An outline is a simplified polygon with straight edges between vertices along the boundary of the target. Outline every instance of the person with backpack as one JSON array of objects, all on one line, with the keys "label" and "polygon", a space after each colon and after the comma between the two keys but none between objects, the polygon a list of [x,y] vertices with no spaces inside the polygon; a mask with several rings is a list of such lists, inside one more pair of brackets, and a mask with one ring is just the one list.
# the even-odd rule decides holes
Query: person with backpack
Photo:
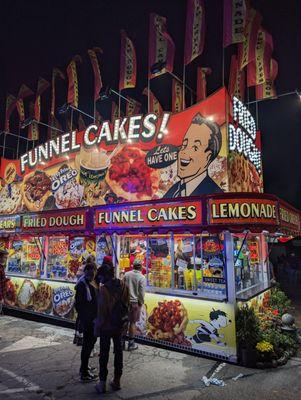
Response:
[{"label": "person with backpack", "polygon": [[83,342],[81,351],[81,355],[80,378],[82,382],[89,382],[97,379],[97,376],[92,373],[92,369],[89,366],[89,358],[93,349],[97,339],[94,335],[94,321],[97,316],[97,308],[98,286],[95,281],[96,272],[97,268],[95,262],[87,262],[84,267],[84,274],[78,281],[75,287],[76,291],[75,300],[75,307],[79,317],[79,319],[83,329]]},{"label": "person with backpack", "polygon": [[98,314],[95,323],[95,336],[100,337],[99,379],[99,383],[96,386],[96,391],[101,394],[106,392],[106,383],[108,372],[107,368],[109,357],[111,339],[113,340],[114,350],[114,378],[111,382],[111,388],[114,390],[121,390],[120,381],[123,369],[123,360],[122,337],[126,325],[127,327],[128,319],[129,295],[127,287],[124,282],[115,278],[115,272],[114,267],[111,261],[105,260],[99,270],[99,275],[101,279],[98,301]]},{"label": "person with backpack", "polygon": [[129,351],[138,349],[138,345],[135,343],[134,338],[136,331],[136,323],[140,320],[141,308],[144,303],[146,280],[144,276],[141,271],[142,269],[142,263],[140,259],[135,259],[133,265],[133,270],[125,273],[124,281],[127,285],[129,289],[130,297],[129,324],[129,338],[128,349]]}]

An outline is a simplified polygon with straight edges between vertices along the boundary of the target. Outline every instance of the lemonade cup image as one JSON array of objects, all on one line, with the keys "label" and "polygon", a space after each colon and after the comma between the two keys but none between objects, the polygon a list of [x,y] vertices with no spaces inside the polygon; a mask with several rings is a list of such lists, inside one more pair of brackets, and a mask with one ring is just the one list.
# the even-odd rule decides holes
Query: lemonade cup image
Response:
[{"label": "lemonade cup image", "polygon": [[95,147],[88,149],[83,146],[80,152],[76,158],[76,164],[79,168],[79,173],[80,183],[87,187],[92,185],[96,187],[99,183],[105,179],[110,163],[110,159],[105,150],[100,149],[100,150]]}]

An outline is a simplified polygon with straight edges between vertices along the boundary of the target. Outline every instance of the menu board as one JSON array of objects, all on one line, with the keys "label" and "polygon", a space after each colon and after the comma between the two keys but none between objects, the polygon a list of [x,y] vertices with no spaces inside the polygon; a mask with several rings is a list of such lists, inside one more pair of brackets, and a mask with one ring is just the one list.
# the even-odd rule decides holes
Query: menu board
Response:
[{"label": "menu board", "polygon": [[68,236],[51,236],[48,240],[48,247],[47,270],[47,278],[62,279],[67,279],[67,269],[66,256],[68,253],[69,244],[69,240]]},{"label": "menu board", "polygon": [[41,247],[43,239],[37,237],[27,236],[29,237],[14,238],[9,241],[9,252],[7,264],[7,272],[31,276],[34,277],[39,277],[41,273],[41,262],[42,256],[41,251]]}]

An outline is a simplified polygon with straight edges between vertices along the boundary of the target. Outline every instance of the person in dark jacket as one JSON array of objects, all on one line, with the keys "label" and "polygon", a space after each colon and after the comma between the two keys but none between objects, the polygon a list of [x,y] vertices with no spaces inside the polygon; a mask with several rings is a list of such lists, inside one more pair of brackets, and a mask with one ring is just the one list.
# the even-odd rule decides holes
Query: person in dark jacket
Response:
[{"label": "person in dark jacket", "polygon": [[83,328],[83,342],[81,354],[80,378],[82,382],[87,382],[95,380],[96,376],[91,373],[88,363],[89,362],[89,358],[93,349],[97,339],[94,335],[94,320],[97,316],[97,306],[98,286],[95,281],[96,269],[96,264],[92,262],[85,264],[84,271],[84,275],[79,280],[76,285],[75,306],[77,312]]},{"label": "person in dark jacket", "polygon": [[110,344],[112,338],[114,347],[114,378],[111,382],[111,388],[114,390],[120,390],[120,379],[122,375],[123,362],[122,336],[127,324],[127,318],[129,303],[129,296],[128,289],[125,283],[114,277],[115,273],[112,262],[107,261],[102,264],[99,270],[99,274],[102,282],[100,286],[98,301],[98,314],[95,323],[95,335],[100,337],[99,379],[100,380],[95,389],[99,393],[106,393],[106,383],[108,372],[107,366],[109,358]]}]

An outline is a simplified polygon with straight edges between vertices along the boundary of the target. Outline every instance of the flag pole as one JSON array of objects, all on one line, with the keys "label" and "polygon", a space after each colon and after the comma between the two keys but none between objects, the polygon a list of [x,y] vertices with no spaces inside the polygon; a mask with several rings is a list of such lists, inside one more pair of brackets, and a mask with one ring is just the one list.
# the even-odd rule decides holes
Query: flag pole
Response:
[{"label": "flag pole", "polygon": [[183,111],[185,108],[185,90],[186,84],[185,85],[186,72],[185,67],[185,63],[184,61],[183,68]]},{"label": "flag pole", "polygon": [[96,102],[94,99],[94,103],[93,114],[94,122],[95,124],[96,116]]},{"label": "flag pole", "polygon": [[223,45],[222,50],[223,48],[222,53],[222,85],[224,88],[225,84],[225,49]]},{"label": "flag pole", "polygon": [[150,109],[150,79],[148,75],[148,113],[151,111],[149,111]]},{"label": "flag pole", "polygon": [[121,92],[122,91],[117,92],[119,93],[118,100],[118,116],[120,119],[121,111],[121,94],[120,96]]},{"label": "flag pole", "polygon": [[73,123],[73,108],[71,108],[71,114],[70,125],[70,129],[72,133]]},{"label": "flag pole", "polygon": [[19,155],[19,145],[20,141],[21,125],[19,120],[18,134],[17,143],[17,159],[20,157],[18,157]]}]

